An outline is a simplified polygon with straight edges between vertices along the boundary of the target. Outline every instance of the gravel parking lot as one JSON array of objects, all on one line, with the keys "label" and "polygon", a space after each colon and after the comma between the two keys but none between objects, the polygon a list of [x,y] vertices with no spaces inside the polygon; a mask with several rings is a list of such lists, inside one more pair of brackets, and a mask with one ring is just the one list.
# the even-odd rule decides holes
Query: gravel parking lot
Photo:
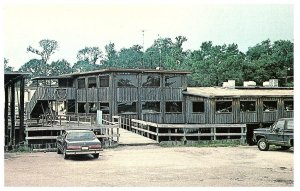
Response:
[{"label": "gravel parking lot", "polygon": [[244,186],[248,187],[263,186],[278,186],[291,187],[294,183],[293,170],[294,172],[293,151],[282,151],[276,150],[264,152],[258,150],[256,146],[224,147],[204,147],[200,148],[192,147],[171,147],[165,148],[154,145],[146,146],[122,146],[112,149],[105,149],[102,153],[99,159],[93,159],[92,156],[73,157],[68,160],[64,160],[62,155],[57,154],[54,152],[40,153],[19,153],[5,154],[5,159],[4,163],[5,169],[5,186],[29,186],[33,187],[38,186],[104,186],[108,187],[123,186],[169,186],[173,187],[188,186],[220,186],[224,187],[229,186]]}]

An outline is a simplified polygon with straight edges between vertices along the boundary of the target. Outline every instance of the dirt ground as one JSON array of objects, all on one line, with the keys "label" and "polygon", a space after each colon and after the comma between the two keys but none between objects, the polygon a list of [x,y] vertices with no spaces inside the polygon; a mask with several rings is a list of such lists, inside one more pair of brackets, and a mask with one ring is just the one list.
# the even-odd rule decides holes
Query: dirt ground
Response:
[{"label": "dirt ground", "polygon": [[33,187],[40,186],[55,186],[59,187],[64,186],[93,186],[104,187],[150,186],[161,187],[168,186],[175,187],[206,186],[213,187],[217,186],[226,187],[232,187],[241,186],[245,187],[268,186],[278,186],[291,187],[294,183],[294,178],[293,174],[294,170],[293,151],[280,151],[276,150],[264,152],[258,150],[256,146],[224,147],[207,147],[203,148],[189,147],[172,147],[165,148],[154,145],[146,146],[122,146],[112,149],[105,149],[101,154],[100,159],[93,159],[92,156],[73,157],[64,161],[63,156],[53,152],[41,153],[23,153],[5,154],[5,159],[4,163],[5,169],[4,176],[5,186],[29,186]]}]

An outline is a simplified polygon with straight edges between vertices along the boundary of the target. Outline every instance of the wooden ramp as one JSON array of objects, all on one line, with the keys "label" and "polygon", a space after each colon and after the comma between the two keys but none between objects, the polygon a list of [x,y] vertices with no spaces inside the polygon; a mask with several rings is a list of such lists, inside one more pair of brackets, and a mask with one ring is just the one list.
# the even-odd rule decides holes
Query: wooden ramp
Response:
[{"label": "wooden ramp", "polygon": [[156,141],[149,138],[143,136],[124,129],[123,128],[119,128],[119,132],[120,136],[119,139],[119,145],[128,145],[133,146],[142,145],[159,144]]}]

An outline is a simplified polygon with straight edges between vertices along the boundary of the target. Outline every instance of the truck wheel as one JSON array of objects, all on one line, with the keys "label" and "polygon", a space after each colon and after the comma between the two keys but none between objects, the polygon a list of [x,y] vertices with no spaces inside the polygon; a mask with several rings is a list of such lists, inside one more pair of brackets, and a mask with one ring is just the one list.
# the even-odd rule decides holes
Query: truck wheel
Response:
[{"label": "truck wheel", "polygon": [[291,147],[287,146],[281,146],[281,149],[279,150],[287,150]]},{"label": "truck wheel", "polygon": [[266,140],[265,138],[261,138],[261,140],[260,138],[257,144],[259,149],[259,150],[264,151],[270,150],[269,149],[269,145]]},{"label": "truck wheel", "polygon": [[64,150],[63,155],[64,159],[68,159],[70,157],[66,154],[66,150]]},{"label": "truck wheel", "polygon": [[95,154],[93,154],[94,158],[99,158],[99,153]]}]

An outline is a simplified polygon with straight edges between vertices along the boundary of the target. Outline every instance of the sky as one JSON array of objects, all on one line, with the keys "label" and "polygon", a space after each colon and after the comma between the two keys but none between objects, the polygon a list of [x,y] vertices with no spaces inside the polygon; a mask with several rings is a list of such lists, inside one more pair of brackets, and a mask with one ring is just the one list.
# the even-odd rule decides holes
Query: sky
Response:
[{"label": "sky", "polygon": [[183,46],[185,50],[194,50],[199,49],[202,42],[211,41],[217,45],[236,43],[241,51],[246,52],[248,48],[267,39],[274,40],[289,40],[294,41],[293,27],[294,23],[293,5],[283,4],[202,4],[193,2],[183,3],[127,3],[82,3],[65,3],[5,3],[3,7],[3,49],[5,58],[9,59],[9,65],[17,69],[32,58],[39,58],[38,56],[26,50],[29,45],[39,50],[39,41],[43,39],[49,39],[58,41],[59,48],[51,57],[50,62],[65,58],[72,65],[77,61],[76,56],[78,51],[87,46],[98,46],[104,53],[104,46],[110,42],[114,43],[117,50],[130,47],[135,44],[144,45],[145,50],[159,37],[170,37],[173,41],[178,35],[186,36],[188,40]]}]

